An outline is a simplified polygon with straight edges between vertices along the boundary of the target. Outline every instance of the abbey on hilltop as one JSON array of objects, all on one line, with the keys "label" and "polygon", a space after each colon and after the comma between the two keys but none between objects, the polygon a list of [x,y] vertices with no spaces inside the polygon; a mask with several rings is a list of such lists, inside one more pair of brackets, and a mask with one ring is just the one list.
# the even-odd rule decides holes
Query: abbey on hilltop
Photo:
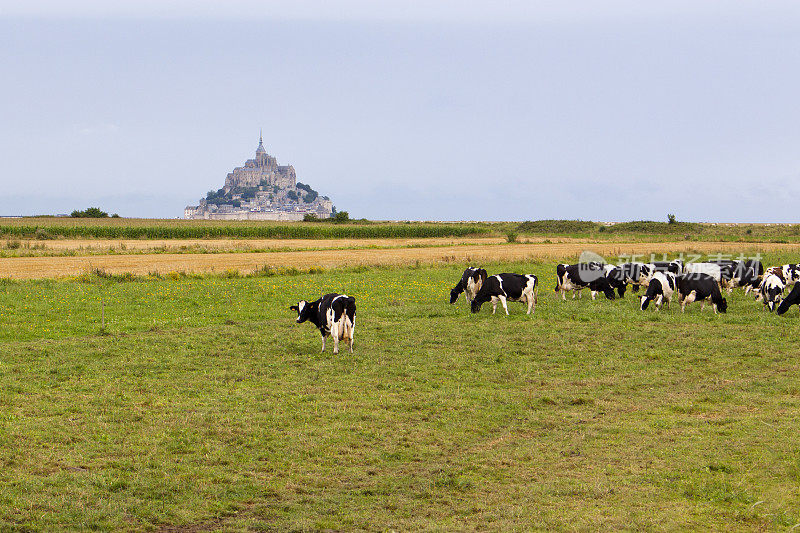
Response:
[{"label": "abbey on hilltop", "polygon": [[243,166],[234,168],[226,177],[224,187],[216,191],[210,191],[204,199],[196,206],[186,206],[184,214],[185,219],[247,220],[302,220],[306,215],[311,214],[319,218],[330,218],[334,211],[331,200],[325,196],[321,196],[309,186],[297,181],[295,170],[292,165],[282,166],[277,164],[276,158],[266,153],[261,135],[254,159],[247,160]]}]

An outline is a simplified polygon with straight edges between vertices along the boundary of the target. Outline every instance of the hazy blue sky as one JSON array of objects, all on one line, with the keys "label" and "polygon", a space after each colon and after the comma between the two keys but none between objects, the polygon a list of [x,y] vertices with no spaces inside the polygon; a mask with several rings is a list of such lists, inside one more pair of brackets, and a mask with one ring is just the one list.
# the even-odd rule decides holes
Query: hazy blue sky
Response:
[{"label": "hazy blue sky", "polygon": [[61,2],[0,0],[0,215],[67,212],[93,205],[128,216],[178,217],[210,189],[222,187],[226,173],[253,156],[261,127],[268,152],[352,216],[380,219],[497,220],[576,218],[599,220],[664,219],[669,211],[683,220],[800,222],[800,3],[791,1],[598,2],[476,1],[405,2],[391,1],[93,1]]}]

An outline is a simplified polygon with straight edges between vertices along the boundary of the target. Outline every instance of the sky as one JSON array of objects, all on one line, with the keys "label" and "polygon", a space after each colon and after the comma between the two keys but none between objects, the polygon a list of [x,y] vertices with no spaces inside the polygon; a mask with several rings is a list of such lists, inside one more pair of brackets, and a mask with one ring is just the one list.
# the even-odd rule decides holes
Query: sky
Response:
[{"label": "sky", "polygon": [[267,151],[282,164],[293,164],[299,178],[355,217],[385,220],[530,220],[554,218],[603,221],[664,220],[672,212],[679,220],[721,222],[799,222],[800,167],[800,3],[789,1],[513,1],[323,1],[185,0],[99,1],[0,1],[0,215],[58,214],[93,206],[128,217],[182,217],[183,208],[223,185],[226,174],[254,155],[261,129]]}]

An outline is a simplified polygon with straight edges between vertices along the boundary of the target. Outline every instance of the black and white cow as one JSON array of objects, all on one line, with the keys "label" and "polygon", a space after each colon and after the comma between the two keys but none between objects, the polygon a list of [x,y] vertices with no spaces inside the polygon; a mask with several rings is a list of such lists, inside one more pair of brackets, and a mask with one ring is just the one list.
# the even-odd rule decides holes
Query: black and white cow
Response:
[{"label": "black and white cow", "polygon": [[308,321],[315,325],[319,330],[322,337],[322,352],[324,352],[326,339],[328,335],[332,336],[334,343],[334,354],[338,353],[339,340],[349,340],[350,353],[353,352],[354,335],[356,312],[355,297],[330,293],[313,302],[301,301],[296,305],[291,305],[289,309],[297,311],[298,315],[296,322],[301,323]]},{"label": "black and white cow", "polygon": [[556,269],[557,281],[555,292],[561,293],[562,300],[566,300],[565,293],[572,290],[574,300],[576,293],[580,299],[582,289],[589,287],[594,300],[598,292],[603,292],[608,299],[615,299],[614,289],[606,276],[606,269],[604,264],[597,262],[589,262],[572,265],[564,264],[559,264]]},{"label": "black and white cow", "polygon": [[618,268],[625,282],[632,285],[633,292],[638,292],[640,287],[647,287],[649,280],[654,272],[652,265],[639,262],[632,262],[619,265]]},{"label": "black and white cow", "polygon": [[454,304],[457,300],[461,292],[464,292],[468,304],[473,300],[487,277],[487,271],[479,267],[468,267],[463,273],[461,278],[457,285],[450,291],[450,304]]},{"label": "black and white cow", "polygon": [[471,312],[478,313],[483,303],[491,301],[493,308],[492,314],[495,314],[498,302],[502,303],[503,308],[508,316],[507,301],[518,301],[528,304],[527,314],[531,314],[535,309],[538,291],[538,278],[532,274],[523,275],[511,273],[504,273],[496,275],[489,276],[471,303]]},{"label": "black and white cow", "polygon": [[683,261],[677,259],[670,261],[655,261],[647,264],[653,272],[671,272],[676,276],[682,274],[684,269]]},{"label": "black and white cow", "polygon": [[676,283],[679,294],[679,300],[681,304],[681,311],[685,312],[685,306],[697,300],[701,300],[704,308],[706,300],[710,300],[714,309],[715,315],[718,311],[724,313],[727,309],[727,301],[721,294],[720,287],[718,281],[709,275],[703,273],[696,272],[692,273],[685,273],[676,277]]},{"label": "black and white cow", "polygon": [[737,261],[730,283],[729,288],[738,287],[744,287],[746,294],[755,289],[759,286],[764,272],[763,264],[758,260],[748,260],[744,261]]},{"label": "black and white cow", "polygon": [[688,278],[695,277],[700,274],[707,275],[711,277],[721,284],[723,280],[722,271],[722,267],[720,264],[709,262],[694,262],[692,263],[688,263],[683,270],[683,275]]},{"label": "black and white cow", "polygon": [[659,311],[664,300],[667,302],[667,307],[669,307],[670,302],[677,287],[675,274],[668,272],[656,272],[650,279],[648,285],[646,295],[641,297],[640,304],[640,309],[643,311],[647,309],[650,301],[655,301],[655,307]]},{"label": "black and white cow", "polygon": [[786,286],[782,278],[777,275],[769,272],[764,278],[759,288],[761,299],[764,304],[769,310],[771,312],[781,303],[781,299]]},{"label": "black and white cow", "polygon": [[620,298],[623,298],[629,281],[621,267],[614,265],[604,265],[604,273],[607,280],[612,289],[616,289]]},{"label": "black and white cow", "polygon": [[777,308],[777,314],[781,315],[788,311],[792,305],[800,305],[800,284],[795,284],[793,288],[787,296],[787,297],[782,300]]},{"label": "black and white cow", "polygon": [[732,292],[734,285],[733,279],[736,277],[736,272],[740,265],[741,261],[733,260],[712,260],[707,263],[719,265],[720,269],[720,279],[719,279],[721,286],[727,288],[728,295]]},{"label": "black and white cow", "polygon": [[786,274],[788,270],[784,268],[788,265],[783,265],[782,267],[776,266],[767,268],[763,276],[757,286],[753,287],[756,301],[763,301],[764,295],[762,288],[768,276],[774,276],[780,280],[785,286],[788,285]]},{"label": "black and white cow", "polygon": [[[800,278],[800,264],[785,264],[779,267],[771,267],[768,271],[781,277],[785,284],[795,284]],[[776,271],[780,269],[780,273]]]}]

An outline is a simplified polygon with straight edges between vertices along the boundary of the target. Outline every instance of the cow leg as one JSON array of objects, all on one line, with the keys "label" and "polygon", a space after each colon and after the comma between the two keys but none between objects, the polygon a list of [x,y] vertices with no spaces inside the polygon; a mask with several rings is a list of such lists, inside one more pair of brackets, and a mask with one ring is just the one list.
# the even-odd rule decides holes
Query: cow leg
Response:
[{"label": "cow leg", "polygon": [[590,291],[591,297],[593,301],[594,299],[595,301],[597,292],[595,291]]},{"label": "cow leg", "polygon": [[703,311],[706,303],[706,300],[702,300],[701,305],[701,312]]},{"label": "cow leg", "polygon": [[493,296],[492,297],[491,301],[492,303],[493,309],[492,314],[494,315],[496,311],[497,305],[497,301],[498,303],[497,297]]},{"label": "cow leg", "polygon": [[326,338],[324,334],[322,336],[322,346],[321,353],[323,353],[325,349]]},{"label": "cow leg", "polygon": [[334,347],[333,354],[338,354],[339,332],[338,323],[334,322],[331,326],[331,335],[333,339],[334,343]]},{"label": "cow leg", "polygon": [[566,291],[562,289],[560,291],[561,293],[562,301],[566,301],[566,297],[565,295]]},{"label": "cow leg", "polygon": [[663,299],[663,295],[659,295],[657,298],[656,303],[656,310],[659,311],[661,307]]},{"label": "cow leg", "polygon": [[507,306],[507,302],[506,297],[502,296],[498,296],[497,298],[499,299],[500,303],[501,303],[506,315],[509,315]]},{"label": "cow leg", "polygon": [[696,297],[696,291],[693,291],[683,299],[682,306],[682,312],[686,311],[685,310],[685,306],[695,301]]},{"label": "cow leg", "polygon": [[530,315],[535,305],[535,301],[533,292],[532,292],[527,295],[528,305],[528,307],[527,314]]},{"label": "cow leg", "polygon": [[349,336],[350,344],[349,342],[350,353],[353,353],[354,335],[355,323],[354,321],[350,321],[350,332]]}]

